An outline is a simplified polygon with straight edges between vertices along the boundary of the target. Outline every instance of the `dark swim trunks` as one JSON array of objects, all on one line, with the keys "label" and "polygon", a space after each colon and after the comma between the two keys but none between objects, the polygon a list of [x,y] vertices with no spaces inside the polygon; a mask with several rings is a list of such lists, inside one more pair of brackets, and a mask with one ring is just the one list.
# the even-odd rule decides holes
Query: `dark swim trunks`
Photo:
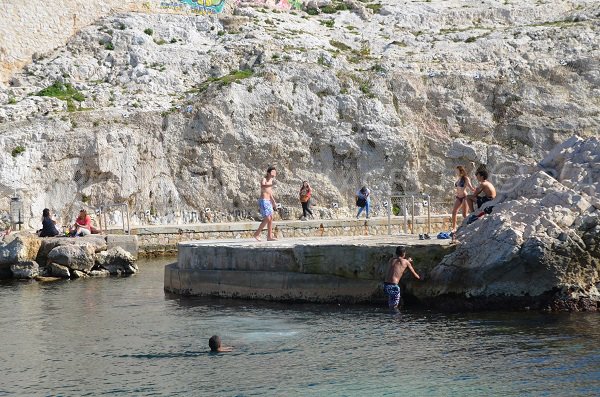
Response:
[{"label": "dark swim trunks", "polygon": [[396,284],[388,283],[384,283],[383,289],[384,293],[384,294],[388,296],[388,304],[389,308],[392,308],[397,307],[400,301],[400,287]]},{"label": "dark swim trunks", "polygon": [[494,199],[486,196],[478,196],[477,199],[477,207],[479,208],[485,203]]}]

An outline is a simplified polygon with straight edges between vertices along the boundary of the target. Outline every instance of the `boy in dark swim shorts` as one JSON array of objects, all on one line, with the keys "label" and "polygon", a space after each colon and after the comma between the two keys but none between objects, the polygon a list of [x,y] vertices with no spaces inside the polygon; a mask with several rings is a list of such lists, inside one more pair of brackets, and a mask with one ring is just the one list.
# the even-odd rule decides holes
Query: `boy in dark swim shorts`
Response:
[{"label": "boy in dark swim shorts", "polygon": [[400,246],[396,250],[396,256],[390,260],[389,268],[384,282],[383,291],[386,296],[388,296],[388,305],[390,309],[394,309],[398,307],[401,296],[401,291],[398,284],[403,274],[407,268],[409,269],[415,278],[421,280],[421,278],[415,271],[412,265],[412,258],[405,259],[406,251],[404,247]]}]

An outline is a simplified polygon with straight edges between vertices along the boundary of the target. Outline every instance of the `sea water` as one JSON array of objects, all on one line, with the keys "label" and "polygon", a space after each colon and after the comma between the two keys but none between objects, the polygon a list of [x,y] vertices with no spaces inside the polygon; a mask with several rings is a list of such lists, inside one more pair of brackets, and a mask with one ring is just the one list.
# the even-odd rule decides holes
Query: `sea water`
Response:
[{"label": "sea water", "polygon": [[[140,273],[132,277],[87,279],[46,283],[17,281],[0,282],[0,395],[31,396],[55,395],[69,396],[124,395],[155,396],[448,396],[598,396],[600,389],[600,315],[593,313],[496,312],[452,314],[406,308],[399,313],[390,313],[383,302],[378,306],[292,304],[182,297],[165,294],[163,290],[163,267],[169,260],[140,261]],[[208,338],[214,334],[220,335],[224,344],[235,347],[232,353],[208,354]]]}]

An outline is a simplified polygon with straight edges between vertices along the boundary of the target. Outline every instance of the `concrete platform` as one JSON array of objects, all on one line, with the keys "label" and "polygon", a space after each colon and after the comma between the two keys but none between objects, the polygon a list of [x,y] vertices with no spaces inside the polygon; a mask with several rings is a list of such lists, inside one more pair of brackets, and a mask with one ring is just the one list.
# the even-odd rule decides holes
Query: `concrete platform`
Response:
[{"label": "concrete platform", "polygon": [[335,302],[368,302],[382,299],[380,286],[389,261],[398,245],[405,245],[409,254],[414,260],[416,270],[421,273],[427,272],[440,261],[442,257],[454,249],[447,240],[419,240],[415,235],[394,236],[331,237],[289,238],[271,242],[258,242],[252,239],[190,241],[180,243],[178,247],[178,262],[165,267],[164,287],[166,291],[186,295],[232,297],[286,301]]}]

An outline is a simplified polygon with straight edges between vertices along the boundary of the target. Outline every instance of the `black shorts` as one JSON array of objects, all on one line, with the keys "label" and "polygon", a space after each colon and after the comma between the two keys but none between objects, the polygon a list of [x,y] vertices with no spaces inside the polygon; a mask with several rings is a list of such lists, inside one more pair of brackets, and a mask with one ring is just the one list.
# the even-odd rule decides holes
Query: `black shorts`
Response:
[{"label": "black shorts", "polygon": [[493,199],[489,197],[485,196],[478,196],[477,199],[477,207],[479,208],[485,203],[489,201],[492,201]]}]

